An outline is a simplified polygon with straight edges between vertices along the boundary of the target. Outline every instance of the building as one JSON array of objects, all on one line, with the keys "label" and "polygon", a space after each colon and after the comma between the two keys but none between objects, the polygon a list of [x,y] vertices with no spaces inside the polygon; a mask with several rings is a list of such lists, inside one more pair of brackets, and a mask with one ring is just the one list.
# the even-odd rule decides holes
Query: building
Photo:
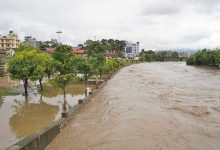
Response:
[{"label": "building", "polygon": [[[77,48],[72,48],[72,54],[75,55],[81,55],[85,56],[85,50],[81,48],[79,48],[75,47]],[[42,48],[42,51],[44,51],[50,55],[51,55],[55,52],[56,48]]]},{"label": "building", "polygon": [[10,30],[9,35],[5,36],[0,35],[0,49],[6,52],[7,55],[10,51],[14,50],[12,51],[14,51],[18,48],[20,44],[20,40],[18,38],[17,34],[16,34],[11,31]]},{"label": "building", "polygon": [[124,56],[129,59],[135,59],[135,56],[136,58],[139,54],[139,42],[135,43],[130,42],[126,42],[125,51],[124,52]]},{"label": "building", "polygon": [[73,54],[78,55],[84,55],[85,53],[85,49],[77,47],[76,48],[72,48],[73,52],[72,50]]},{"label": "building", "polygon": [[56,48],[42,48],[41,50],[45,52],[50,55],[52,55],[54,52]]},{"label": "building", "polygon": [[34,38],[31,37],[33,36],[26,36],[25,39],[24,43],[23,41],[22,44],[31,46],[36,48],[40,48],[40,41],[38,41]]}]

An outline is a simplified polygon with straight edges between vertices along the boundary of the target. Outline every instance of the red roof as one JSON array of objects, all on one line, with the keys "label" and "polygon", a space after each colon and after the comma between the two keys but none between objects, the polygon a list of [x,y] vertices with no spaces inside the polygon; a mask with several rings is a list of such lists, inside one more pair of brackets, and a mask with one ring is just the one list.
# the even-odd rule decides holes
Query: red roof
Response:
[{"label": "red roof", "polygon": [[52,55],[54,53],[55,49],[56,48],[43,48],[42,50],[46,52],[50,55]]},{"label": "red roof", "polygon": [[[85,50],[81,48],[72,48],[72,53],[77,55],[80,54],[85,54]],[[57,48],[43,48],[42,50],[46,52],[50,55],[53,54],[56,49]]]},{"label": "red roof", "polygon": [[85,54],[85,50],[81,48],[72,48],[73,52],[72,50],[73,54]]}]

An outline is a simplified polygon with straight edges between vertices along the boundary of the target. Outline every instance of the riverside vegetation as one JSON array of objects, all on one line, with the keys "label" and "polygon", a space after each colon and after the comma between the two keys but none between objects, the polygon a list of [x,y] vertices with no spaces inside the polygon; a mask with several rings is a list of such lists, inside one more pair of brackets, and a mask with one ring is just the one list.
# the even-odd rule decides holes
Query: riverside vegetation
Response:
[{"label": "riverside vegetation", "polygon": [[[143,51],[143,49],[141,53],[140,61],[151,62],[160,61],[164,61],[165,57],[167,56],[167,52],[165,51],[163,51],[155,52],[151,50],[147,51]],[[175,51],[171,53],[170,56],[173,57],[179,57],[179,56],[178,52]]]},{"label": "riverside vegetation", "polygon": [[[34,81],[38,80],[40,84],[41,91],[43,91],[42,81],[45,76],[47,76],[49,80],[49,84],[62,89],[65,97],[66,91],[66,86],[71,83],[75,80],[80,80],[86,84],[89,77],[95,75],[96,77],[96,82],[98,85],[98,81],[103,75],[108,76],[110,75],[118,69],[123,66],[131,62],[125,62],[119,58],[106,59],[105,55],[107,51],[111,49],[111,48],[108,44],[104,44],[100,41],[91,41],[87,43],[86,48],[87,57],[79,55],[73,55],[71,46],[65,45],[58,45],[54,53],[52,56],[48,55],[48,54],[30,46],[21,45],[13,57],[9,60],[8,65],[8,71],[12,79],[21,80],[23,81],[25,92],[26,97],[28,94],[28,81],[30,80]],[[83,75],[81,77],[77,76],[79,74]],[[54,77],[50,79],[51,75]]]},{"label": "riverside vegetation", "polygon": [[220,67],[220,50],[210,50],[204,49],[202,50],[197,52],[193,55],[187,59],[186,63],[188,64],[186,65],[204,65],[216,67]]}]

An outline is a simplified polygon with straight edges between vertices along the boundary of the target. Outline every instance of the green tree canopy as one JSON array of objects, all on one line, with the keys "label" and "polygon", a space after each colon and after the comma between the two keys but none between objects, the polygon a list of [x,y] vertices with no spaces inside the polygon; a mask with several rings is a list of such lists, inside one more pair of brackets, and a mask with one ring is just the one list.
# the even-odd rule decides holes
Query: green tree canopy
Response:
[{"label": "green tree canopy", "polygon": [[43,77],[47,74],[51,75],[54,71],[54,65],[53,67],[54,62],[53,58],[46,53],[37,53],[37,54],[34,60],[32,60],[36,63],[36,67],[33,73],[33,74],[30,79],[33,80],[38,80],[40,84],[41,90],[42,92],[43,88],[42,83]]},{"label": "green tree canopy", "polygon": [[16,53],[9,61],[8,66],[8,70],[12,79],[15,79],[22,80],[24,84],[25,94],[25,95],[29,94],[27,92],[28,83],[28,79],[30,79],[33,75],[37,66],[35,60],[37,53],[35,49],[31,50],[24,50]]},{"label": "green tree canopy", "polygon": [[40,50],[40,49],[32,47],[33,46],[28,45],[20,44],[18,50],[17,48],[16,52],[27,51],[31,51],[35,50],[37,52],[41,51]]},{"label": "green tree canopy", "polygon": [[59,70],[60,74],[64,74],[73,73],[74,71],[74,66],[72,66],[72,63],[71,63],[73,55],[72,52],[72,47],[67,45],[62,45],[58,46],[52,56],[57,63],[56,68],[58,72]]},{"label": "green tree canopy", "polygon": [[89,42],[86,46],[87,52],[86,50],[87,54],[89,54],[90,55],[102,53],[103,55],[106,51],[110,50],[110,46],[102,43],[99,41],[89,41]]}]

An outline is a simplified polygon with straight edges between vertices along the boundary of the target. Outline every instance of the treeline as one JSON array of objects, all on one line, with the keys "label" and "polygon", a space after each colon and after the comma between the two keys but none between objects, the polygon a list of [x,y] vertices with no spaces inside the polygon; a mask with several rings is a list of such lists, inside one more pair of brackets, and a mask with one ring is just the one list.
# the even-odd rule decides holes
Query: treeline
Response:
[{"label": "treeline", "polygon": [[[76,74],[82,74],[82,80],[86,84],[90,76],[96,76],[96,84],[98,84],[98,81],[103,75],[108,76],[112,74],[127,63],[119,58],[106,59],[105,55],[106,51],[111,49],[110,45],[104,44],[100,41],[91,41],[86,45],[86,49],[87,56],[77,55],[73,55],[72,51],[72,47],[67,45],[58,45],[55,51],[51,56],[46,53],[39,50],[30,46],[21,45],[13,57],[9,60],[8,65],[8,70],[12,79],[22,80],[24,84],[25,95],[29,95],[27,90],[28,86],[28,81],[30,80],[34,81],[38,80],[40,84],[41,90],[43,90],[42,81],[43,77],[47,76],[50,80],[49,80],[51,84],[57,87],[62,89],[65,96],[66,90],[66,86],[71,83],[74,79],[78,79],[80,77]],[[52,79],[49,78],[53,75]]]},{"label": "treeline", "polygon": [[167,57],[177,57],[179,56],[178,52],[174,51],[174,52],[161,51],[155,52],[151,50],[147,51],[143,51],[143,49],[140,55],[140,61],[152,62],[153,61],[164,61],[164,58]]},{"label": "treeline", "polygon": [[186,63],[188,64],[186,65],[206,65],[216,67],[220,67],[220,50],[210,50],[204,49],[202,50],[197,52],[193,55],[187,59]]},{"label": "treeline", "polygon": [[[111,52],[122,53],[120,52],[124,51],[125,45],[126,47],[126,42],[125,40],[109,39],[104,39],[100,40],[101,44],[106,45],[108,45],[110,49],[108,50]],[[88,40],[83,44],[86,46],[88,46],[91,42],[95,42],[92,40]]]},{"label": "treeline", "polygon": [[[112,52],[120,53],[125,50],[124,49],[126,45],[126,41],[125,40],[111,39],[102,39],[100,40],[101,44],[110,46],[110,47],[109,51]],[[40,43],[40,48],[50,47],[54,48],[58,46],[59,44],[57,40],[56,39],[52,39],[49,41],[39,41]],[[93,41],[95,40],[85,40],[87,41],[83,43],[85,44],[79,44],[78,47],[86,48],[89,45],[93,42],[97,41],[98,40]]]}]

